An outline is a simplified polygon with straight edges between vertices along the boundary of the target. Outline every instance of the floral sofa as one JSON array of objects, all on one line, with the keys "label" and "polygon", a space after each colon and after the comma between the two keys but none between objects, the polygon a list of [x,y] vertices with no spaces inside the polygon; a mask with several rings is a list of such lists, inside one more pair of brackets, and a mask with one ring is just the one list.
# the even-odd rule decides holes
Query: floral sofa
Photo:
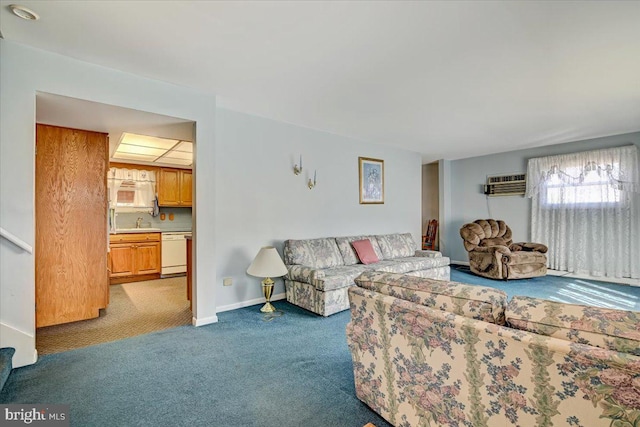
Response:
[{"label": "floral sofa", "polygon": [[[290,302],[324,317],[349,308],[347,289],[355,285],[354,279],[363,272],[368,270],[402,273],[415,276],[446,280],[450,278],[449,258],[442,256],[440,252],[425,250],[416,250],[417,246],[410,233],[398,234],[338,237],[301,240],[286,240],[284,244],[284,261],[289,271],[285,278],[286,298]],[[359,240],[369,240],[379,261],[372,264],[362,264],[351,243]]]},{"label": "floral sofa", "polygon": [[352,354],[357,397],[395,426],[564,426],[583,427],[612,426],[640,426],[640,313],[566,304],[526,297],[515,297],[507,304],[506,294],[497,289],[376,272],[366,272],[356,279],[357,286],[349,289],[351,320],[347,327],[347,339]]}]

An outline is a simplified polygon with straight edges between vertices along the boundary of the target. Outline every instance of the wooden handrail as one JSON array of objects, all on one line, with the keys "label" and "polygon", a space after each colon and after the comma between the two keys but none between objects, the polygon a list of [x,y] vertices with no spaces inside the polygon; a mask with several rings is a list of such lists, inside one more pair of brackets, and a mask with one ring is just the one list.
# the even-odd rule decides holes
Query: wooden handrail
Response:
[{"label": "wooden handrail", "polygon": [[27,252],[31,254],[33,253],[33,251],[32,247],[13,234],[0,227],[0,236],[6,239],[15,245]]}]

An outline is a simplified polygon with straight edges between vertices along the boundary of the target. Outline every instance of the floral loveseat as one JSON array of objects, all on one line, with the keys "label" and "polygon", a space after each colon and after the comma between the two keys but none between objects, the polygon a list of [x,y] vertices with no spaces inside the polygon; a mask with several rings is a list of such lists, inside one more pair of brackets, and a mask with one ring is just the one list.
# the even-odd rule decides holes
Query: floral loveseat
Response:
[{"label": "floral loveseat", "polygon": [[[411,234],[396,234],[340,237],[300,240],[286,240],[284,244],[284,261],[288,269],[288,273],[285,278],[286,297],[289,302],[320,315],[327,316],[350,308],[346,289],[355,285],[354,279],[363,272],[369,270],[402,273],[415,276],[446,280],[450,278],[449,258],[443,257],[439,251],[416,250],[417,246]],[[362,264],[351,243],[360,240],[369,240],[377,257],[381,261],[371,264]]]},{"label": "floral loveseat", "polygon": [[358,286],[349,289],[351,320],[347,327],[347,339],[352,353],[357,397],[395,426],[565,426],[582,427],[639,426],[640,420],[640,313],[565,304],[525,297],[514,297],[507,306],[506,294],[497,289],[383,273],[367,272],[355,280]]}]

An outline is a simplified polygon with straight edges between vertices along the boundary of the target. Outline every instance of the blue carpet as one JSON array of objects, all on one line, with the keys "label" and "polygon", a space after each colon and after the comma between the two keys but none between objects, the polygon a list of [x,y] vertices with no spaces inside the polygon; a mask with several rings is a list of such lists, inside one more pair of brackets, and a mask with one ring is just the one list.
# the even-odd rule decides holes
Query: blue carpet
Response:
[{"label": "blue carpet", "polygon": [[284,316],[265,322],[257,306],[221,313],[217,324],[200,327],[185,326],[119,341],[41,357],[36,365],[15,369],[0,394],[0,403],[22,403],[71,404],[71,426],[165,426],[266,427],[286,426],[295,427],[362,426],[370,422],[379,427],[389,425],[355,397],[351,357],[346,342],[345,327],[349,319],[349,311],[344,311],[326,319],[279,300],[275,305],[286,312]]},{"label": "blue carpet", "polygon": [[509,299],[515,295],[522,295],[546,299],[560,302],[636,311],[640,311],[640,287],[597,281],[550,275],[528,279],[512,280],[508,281],[487,279],[476,275],[470,272],[468,266],[457,266],[451,265],[451,280],[464,283],[486,286],[500,289],[506,292]]},{"label": "blue carpet", "polygon": [[16,349],[7,347],[8,348],[0,348],[0,392],[3,388],[12,371],[12,358]]},{"label": "blue carpet", "polygon": [[[370,422],[379,427],[390,425],[355,398],[351,357],[346,344],[345,327],[349,319],[348,310],[324,319],[280,300],[275,305],[287,313],[266,323],[256,306],[219,314],[219,323],[198,328],[186,326],[119,341],[41,357],[36,365],[15,369],[0,393],[0,403],[22,403],[71,404],[71,426],[131,426],[300,427],[360,427]],[[452,281],[491,286],[505,290],[510,297],[519,294],[569,302],[639,310],[640,288],[594,281],[551,276],[506,282],[483,279],[459,267],[451,270]]]}]

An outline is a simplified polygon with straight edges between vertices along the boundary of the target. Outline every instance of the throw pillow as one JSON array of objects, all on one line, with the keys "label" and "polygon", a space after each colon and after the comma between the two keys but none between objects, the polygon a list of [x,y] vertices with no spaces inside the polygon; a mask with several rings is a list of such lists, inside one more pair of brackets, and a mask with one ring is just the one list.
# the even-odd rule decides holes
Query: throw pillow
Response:
[{"label": "throw pillow", "polygon": [[358,256],[358,257],[363,264],[368,264],[377,263],[379,260],[373,248],[372,244],[370,240],[366,239],[367,240],[362,240],[354,241],[351,243]]}]

